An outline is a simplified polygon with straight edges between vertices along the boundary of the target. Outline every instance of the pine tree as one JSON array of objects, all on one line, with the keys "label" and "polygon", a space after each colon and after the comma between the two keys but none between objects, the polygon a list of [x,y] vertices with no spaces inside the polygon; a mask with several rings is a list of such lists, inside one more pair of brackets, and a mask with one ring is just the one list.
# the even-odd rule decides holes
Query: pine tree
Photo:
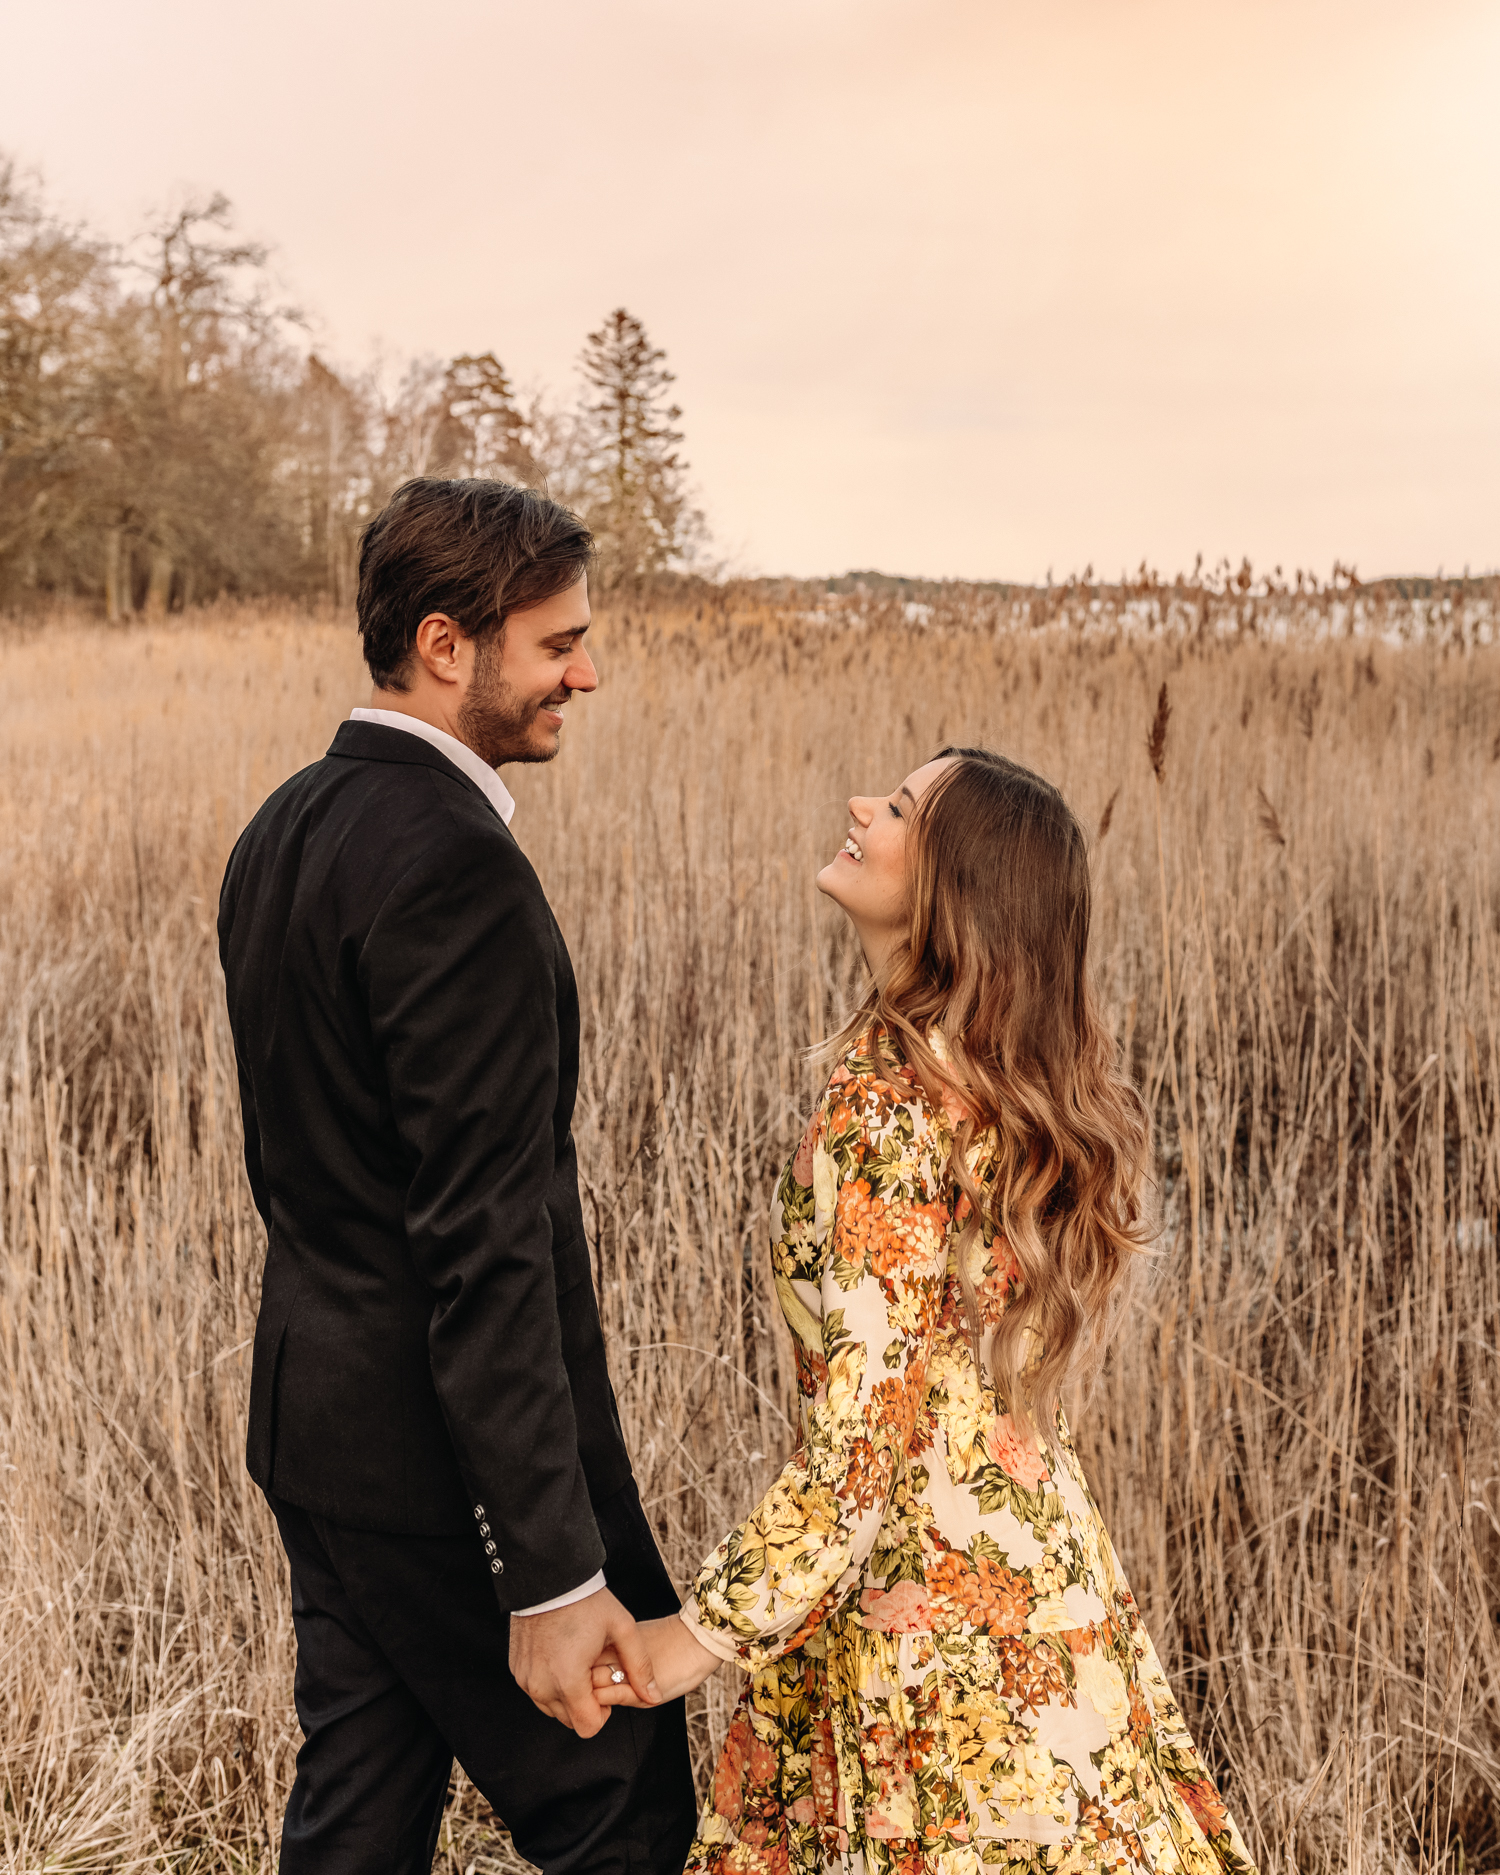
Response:
[{"label": "pine tree", "polygon": [[585,382],[597,395],[583,407],[590,438],[593,474],[587,515],[600,546],[599,579],[605,586],[660,570],[689,556],[701,532],[702,516],[689,507],[685,484],[686,465],[677,452],[683,433],[674,427],[682,412],[668,396],[676,375],[666,368],[665,352],[651,344],[641,321],[620,307],[587,339],[580,361]]}]

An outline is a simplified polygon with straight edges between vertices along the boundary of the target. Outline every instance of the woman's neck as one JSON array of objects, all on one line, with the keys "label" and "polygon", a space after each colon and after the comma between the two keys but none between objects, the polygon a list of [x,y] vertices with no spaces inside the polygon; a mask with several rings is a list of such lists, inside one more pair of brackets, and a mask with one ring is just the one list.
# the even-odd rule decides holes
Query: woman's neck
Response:
[{"label": "woman's neck", "polygon": [[868,969],[877,987],[884,991],[901,941],[899,933],[886,931],[872,932],[855,926]]}]

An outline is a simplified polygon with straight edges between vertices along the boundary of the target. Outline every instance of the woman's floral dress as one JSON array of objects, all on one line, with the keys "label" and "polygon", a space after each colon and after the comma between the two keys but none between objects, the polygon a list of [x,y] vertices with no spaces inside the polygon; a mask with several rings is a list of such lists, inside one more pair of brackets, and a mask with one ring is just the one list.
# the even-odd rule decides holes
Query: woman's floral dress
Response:
[{"label": "woman's floral dress", "polygon": [[[1053,1444],[1035,1446],[979,1379],[968,1340],[952,1242],[968,1206],[946,1179],[949,1127],[910,1080],[876,1063],[867,1035],[840,1065],[777,1189],[772,1211],[774,1280],[797,1350],[802,1444],[757,1508],[706,1560],[682,1616],[709,1648],[749,1670],[688,1863],[689,1875],[1033,1875],[1125,1869],[1255,1875],[1245,1846],[1195,1748],[1140,1618],[1063,1423]],[[1011,1294],[1016,1275],[1002,1238],[971,1254],[987,1335]]]}]

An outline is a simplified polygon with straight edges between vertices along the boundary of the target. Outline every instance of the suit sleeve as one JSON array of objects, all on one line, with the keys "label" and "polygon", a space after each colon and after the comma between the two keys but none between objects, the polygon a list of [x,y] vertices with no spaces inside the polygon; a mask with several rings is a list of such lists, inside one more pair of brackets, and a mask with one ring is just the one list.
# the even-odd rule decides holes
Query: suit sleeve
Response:
[{"label": "suit sleeve", "polygon": [[599,1571],[605,1558],[586,1487],[560,1327],[547,1196],[556,1174],[559,1055],[555,931],[538,883],[518,850],[471,834],[449,842],[402,877],[371,926],[359,963],[375,1044],[384,1066],[397,1134],[410,1158],[406,1229],[412,1262],[434,1296],[428,1343],[433,1379],[474,1514],[491,1528],[493,1586],[507,1611],[561,1596]]},{"label": "suit sleeve", "polygon": [[245,1164],[253,1201],[269,1236],[271,1225],[270,1193],[265,1180],[262,1161],[259,1125],[253,1086],[243,1064],[238,1062],[238,1071]]},{"label": "suit sleeve", "polygon": [[[258,1114],[252,1081],[242,1054],[238,1034],[233,1035],[242,1123],[244,1160],[253,1201],[269,1236],[271,1225],[270,1193],[264,1175]],[[221,886],[218,920],[218,946],[220,962],[227,981],[230,967],[229,940],[234,914],[234,898],[231,886],[235,859],[240,851],[238,842]]]}]

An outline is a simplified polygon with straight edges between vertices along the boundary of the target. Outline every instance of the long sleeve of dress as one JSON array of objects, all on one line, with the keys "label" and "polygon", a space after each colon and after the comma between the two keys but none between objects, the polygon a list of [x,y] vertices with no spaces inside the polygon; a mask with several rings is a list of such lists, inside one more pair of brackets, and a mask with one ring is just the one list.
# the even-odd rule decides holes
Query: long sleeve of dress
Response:
[{"label": "long sleeve of dress", "polygon": [[923,1400],[926,1370],[945,1280],[949,1218],[932,1129],[910,1090],[869,1074],[839,1071],[777,1191],[773,1233],[792,1256],[775,1267],[778,1292],[797,1344],[803,1442],[751,1515],[722,1541],[699,1572],[682,1616],[707,1648],[754,1670],[798,1646],[858,1589],[864,1563],[873,1547]]}]

